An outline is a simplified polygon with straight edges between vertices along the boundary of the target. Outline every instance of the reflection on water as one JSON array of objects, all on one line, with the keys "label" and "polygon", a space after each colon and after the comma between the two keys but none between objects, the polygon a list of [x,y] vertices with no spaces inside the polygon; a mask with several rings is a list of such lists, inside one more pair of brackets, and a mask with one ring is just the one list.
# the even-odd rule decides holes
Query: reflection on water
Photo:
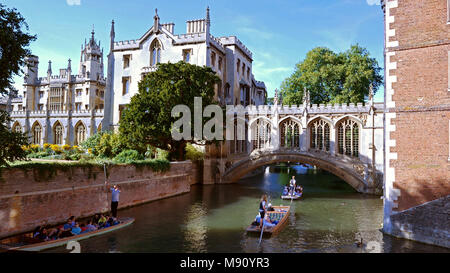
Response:
[{"label": "reflection on water", "polygon": [[[299,167],[280,164],[268,167],[262,174],[242,180],[235,184],[225,185],[192,186],[190,193],[149,203],[135,207],[118,211],[119,215],[133,217],[137,220],[130,226],[111,233],[81,241],[81,252],[268,252],[446,252],[446,249],[431,246],[383,235],[380,231],[382,221],[383,203],[379,197],[356,193],[351,187],[335,176],[321,170],[309,169],[305,175],[295,170]],[[267,194],[273,205],[291,205],[291,213],[287,224],[279,234],[272,238],[264,238],[258,246],[259,236],[250,236],[245,233],[245,229],[253,220],[258,213],[259,201],[262,194]],[[292,174],[296,176],[297,183],[302,185],[305,193],[300,200],[292,201],[279,199],[283,186],[287,184]],[[68,252],[64,246],[47,252]],[[356,245],[363,239],[362,248]]]}]

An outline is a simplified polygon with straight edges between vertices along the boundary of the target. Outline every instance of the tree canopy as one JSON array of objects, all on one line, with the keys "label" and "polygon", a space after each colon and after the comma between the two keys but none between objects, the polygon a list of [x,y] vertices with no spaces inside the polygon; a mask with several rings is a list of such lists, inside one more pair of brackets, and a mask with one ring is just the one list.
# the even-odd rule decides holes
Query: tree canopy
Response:
[{"label": "tree canopy", "polygon": [[30,55],[30,51],[27,47],[30,43],[36,39],[36,36],[32,36],[22,31],[22,27],[28,30],[28,26],[25,21],[25,20],[16,9],[9,9],[0,3],[0,95],[15,95],[17,92],[13,85],[13,75],[18,74],[22,72],[22,68],[25,64],[25,56]]},{"label": "tree canopy", "polygon": [[[16,9],[9,9],[0,3],[0,95],[8,95],[14,97],[17,92],[13,85],[13,75],[22,72],[22,68],[25,64],[25,57],[31,53],[27,47],[31,41],[35,40],[36,37],[23,32],[22,27],[29,30],[25,20]],[[17,132],[11,132],[9,128],[11,120],[7,112],[0,110],[0,166],[9,164],[6,162],[25,158],[26,154],[20,146],[28,144],[28,139],[25,134]]]},{"label": "tree canopy", "polygon": [[[138,85],[138,93],[131,98],[131,101],[124,110],[120,119],[119,126],[119,131],[123,142],[128,148],[137,150],[142,153],[146,151],[148,145],[170,151],[173,157],[176,153],[178,159],[182,159],[186,144],[190,140],[183,140],[177,141],[173,139],[171,133],[172,125],[178,118],[171,117],[171,111],[174,106],[182,104],[187,106],[194,116],[194,97],[202,97],[202,105],[205,106],[213,104],[217,104],[214,100],[214,87],[220,80],[212,69],[208,67],[202,67],[181,62],[173,64],[171,63],[164,63],[158,64],[158,68],[155,72],[148,73]],[[193,135],[194,126],[191,126],[192,134]]]},{"label": "tree canopy", "polygon": [[318,47],[313,49],[308,52],[305,59],[297,64],[294,73],[283,81],[280,88],[283,99],[283,104],[301,104],[303,100],[303,95],[305,87],[310,93],[310,99],[312,104],[329,103],[354,103],[363,102],[365,97],[369,94],[369,87],[372,83],[374,93],[383,82],[383,78],[380,73],[381,69],[378,64],[375,58],[370,57],[369,52],[364,48],[357,45],[352,45],[349,50],[340,53],[336,53],[329,49],[324,47]]}]

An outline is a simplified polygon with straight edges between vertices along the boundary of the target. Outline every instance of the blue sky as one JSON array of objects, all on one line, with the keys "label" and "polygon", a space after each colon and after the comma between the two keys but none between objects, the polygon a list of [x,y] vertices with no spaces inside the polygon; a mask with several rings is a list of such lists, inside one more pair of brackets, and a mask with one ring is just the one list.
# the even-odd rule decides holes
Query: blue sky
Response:
[{"label": "blue sky", "polygon": [[[33,54],[38,55],[40,60],[39,69],[40,76],[45,76],[48,64],[48,60],[52,60],[52,69],[54,73],[60,68],[66,67],[68,58],[72,58],[72,69],[78,71],[81,44],[90,37],[94,25],[96,38],[100,40],[106,56],[109,49],[108,43],[111,20],[115,21],[116,40],[127,40],[140,38],[152,25],[156,7],[162,22],[174,22],[176,34],[185,33],[187,20],[204,18],[207,5],[211,9],[211,32],[215,36],[235,35],[253,52],[253,72],[256,79],[265,81],[270,98],[284,79],[292,74],[296,64],[303,59],[308,51],[317,46],[325,46],[337,52],[346,50],[353,44],[358,43],[369,50],[370,54],[377,59],[379,66],[383,68],[383,13],[379,5],[379,0],[249,0],[245,1],[227,0],[197,0],[193,1],[177,0],[131,0],[125,1],[105,0],[2,0],[8,8],[15,7],[24,16],[29,26],[30,33],[37,34],[37,40],[30,45]],[[377,101],[383,101],[383,88],[374,96]],[[16,77],[16,86],[20,86],[22,81],[21,77]]]}]

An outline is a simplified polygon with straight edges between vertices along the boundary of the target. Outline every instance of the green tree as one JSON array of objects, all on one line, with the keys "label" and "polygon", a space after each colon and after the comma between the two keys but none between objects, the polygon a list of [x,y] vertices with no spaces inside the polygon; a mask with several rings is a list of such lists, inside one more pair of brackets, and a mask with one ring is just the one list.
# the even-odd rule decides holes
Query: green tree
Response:
[{"label": "green tree", "polygon": [[[4,5],[0,4],[0,96],[4,95],[8,95],[13,97],[17,94],[17,90],[13,87],[13,76],[22,72],[22,68],[25,63],[24,58],[31,53],[27,47],[31,41],[35,40],[36,37],[23,32],[22,27],[28,30],[28,27],[23,17],[14,9],[7,9]],[[0,110],[0,166],[9,164],[7,162],[21,159],[25,159],[26,154],[20,147],[29,143],[25,134],[10,131],[9,127],[11,120],[7,112]]]},{"label": "green tree", "polygon": [[317,104],[324,103],[354,103],[363,102],[365,97],[369,94],[369,87],[372,83],[375,92],[382,83],[383,79],[380,73],[381,69],[378,64],[375,58],[371,58],[369,52],[364,48],[357,45],[352,45],[349,50],[341,53],[336,53],[327,48],[321,47],[315,48],[308,52],[305,59],[297,64],[294,73],[283,81],[280,88],[283,99],[283,104],[301,104],[303,101],[304,89],[306,88],[310,93],[311,103]]},{"label": "green tree", "polygon": [[8,161],[21,160],[26,159],[26,152],[20,147],[23,145],[28,145],[28,140],[25,134],[18,132],[11,132],[7,126],[12,122],[7,112],[3,111],[0,111],[0,166],[8,165]]},{"label": "green tree", "polygon": [[[171,132],[172,125],[178,118],[171,117],[171,111],[174,106],[181,104],[188,106],[191,112],[193,119],[194,111],[194,97],[202,97],[202,103],[204,107],[211,104],[217,104],[214,100],[214,86],[219,82],[219,78],[215,74],[211,68],[193,65],[182,62],[173,64],[169,63],[165,64],[158,64],[158,69],[154,72],[148,73],[138,85],[139,89],[137,94],[131,98],[131,101],[122,114],[119,125],[119,129],[122,141],[128,148],[136,150],[144,154],[148,145],[165,150],[169,151],[172,157],[176,156],[179,159],[184,158],[185,147],[189,140],[176,141],[172,139]],[[191,126],[193,136],[194,126]]]},{"label": "green tree", "polygon": [[22,68],[25,64],[25,56],[30,55],[30,51],[27,47],[29,46],[30,42],[35,40],[37,36],[32,36],[22,31],[23,26],[28,31],[28,26],[25,21],[25,20],[16,9],[9,9],[0,3],[0,95],[16,95],[17,91],[13,85],[13,76],[23,72]]}]

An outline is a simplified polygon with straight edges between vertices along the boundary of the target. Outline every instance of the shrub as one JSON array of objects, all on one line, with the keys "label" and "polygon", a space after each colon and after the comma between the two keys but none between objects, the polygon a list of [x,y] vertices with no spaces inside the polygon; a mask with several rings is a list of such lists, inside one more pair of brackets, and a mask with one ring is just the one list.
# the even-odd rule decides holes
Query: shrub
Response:
[{"label": "shrub", "polygon": [[143,160],[144,158],[138,151],[134,150],[125,150],[121,152],[114,158],[114,160],[115,162],[120,163],[129,163],[140,160]]},{"label": "shrub", "polygon": [[194,161],[203,160],[204,158],[204,153],[196,148],[196,147],[189,143],[187,143],[186,148],[186,159],[188,159]]},{"label": "shrub", "polygon": [[165,150],[158,148],[156,150],[156,159],[163,160],[168,160],[169,158],[169,152]]},{"label": "shrub", "polygon": [[51,155],[48,151],[39,151],[41,152],[31,153],[26,156],[29,158],[42,158],[47,157]]},{"label": "shrub", "polygon": [[43,146],[44,149],[46,149],[50,148],[51,144],[48,143],[44,143]]}]

